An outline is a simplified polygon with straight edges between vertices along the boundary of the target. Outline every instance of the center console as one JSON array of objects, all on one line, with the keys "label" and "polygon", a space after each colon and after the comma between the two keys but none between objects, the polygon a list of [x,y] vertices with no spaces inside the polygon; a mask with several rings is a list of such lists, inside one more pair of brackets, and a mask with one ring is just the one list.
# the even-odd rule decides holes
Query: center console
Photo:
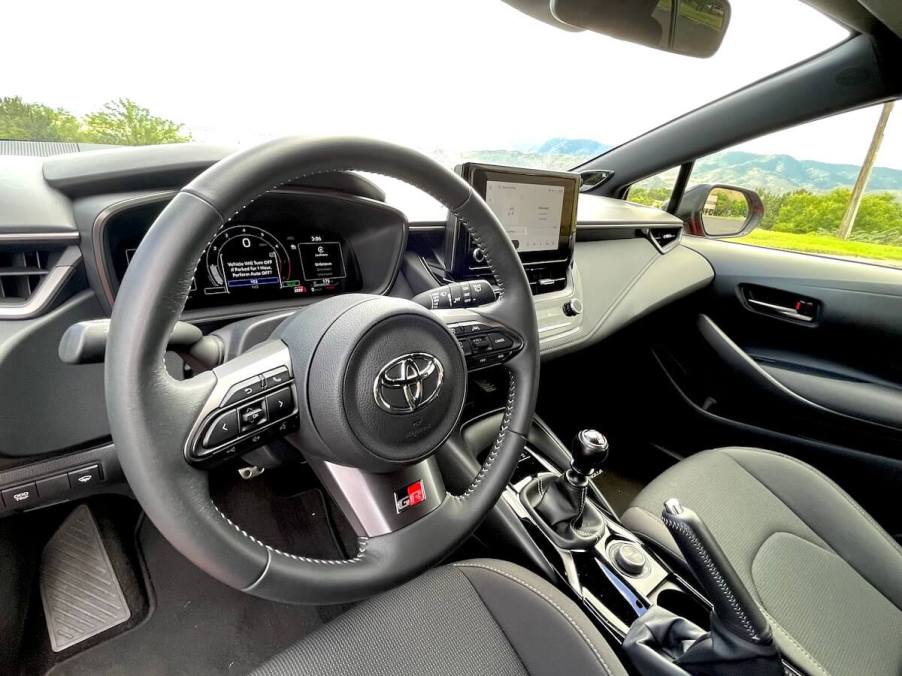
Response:
[{"label": "center console", "polygon": [[[674,558],[662,558],[622,524],[593,480],[600,474],[609,452],[606,438],[595,430],[584,430],[575,437],[569,451],[537,417],[517,466],[495,512],[504,516],[513,537],[509,538],[534,567],[572,594],[599,628],[607,633],[638,673],[654,675],[714,676],[740,674],[780,676],[800,673],[781,658],[766,617],[762,614],[702,520],[675,498],[666,501],[661,520],[674,539],[690,574],[683,578]],[[465,444],[472,449],[466,428],[493,427],[496,413],[469,420],[462,433]]]},{"label": "center console", "polygon": [[[575,545],[561,541],[548,531],[543,518],[531,505],[535,498],[527,494],[540,483],[547,493],[550,481],[565,481],[565,472],[532,445],[527,445],[502,499],[517,516],[560,579],[582,603],[587,612],[621,642],[634,621],[655,606],[661,606],[699,623],[706,622],[709,607],[707,601],[662,561],[634,534],[622,526],[594,484],[588,485],[582,508],[592,511],[591,524],[581,523],[577,532],[586,535],[590,542]],[[601,520],[596,524],[596,514]]]}]

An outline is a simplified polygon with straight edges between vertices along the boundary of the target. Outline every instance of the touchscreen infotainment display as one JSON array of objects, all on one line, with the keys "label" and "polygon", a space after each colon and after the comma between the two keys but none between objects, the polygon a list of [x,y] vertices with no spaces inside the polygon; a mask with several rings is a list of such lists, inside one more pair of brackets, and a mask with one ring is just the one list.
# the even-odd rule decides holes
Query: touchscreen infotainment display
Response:
[{"label": "touchscreen infotainment display", "polygon": [[[576,215],[580,176],[575,173],[474,163],[466,163],[455,168],[484,200],[506,231],[529,275],[558,280],[564,276],[559,267],[566,267],[571,259],[575,237]],[[473,278],[487,275],[488,269],[485,254],[461,224],[450,216],[446,237],[446,260],[451,264],[447,267],[456,278]]]},{"label": "touchscreen infotainment display", "polygon": [[485,201],[505,228],[518,252],[553,251],[558,249],[564,204],[565,186],[534,184],[505,181],[487,180]]}]

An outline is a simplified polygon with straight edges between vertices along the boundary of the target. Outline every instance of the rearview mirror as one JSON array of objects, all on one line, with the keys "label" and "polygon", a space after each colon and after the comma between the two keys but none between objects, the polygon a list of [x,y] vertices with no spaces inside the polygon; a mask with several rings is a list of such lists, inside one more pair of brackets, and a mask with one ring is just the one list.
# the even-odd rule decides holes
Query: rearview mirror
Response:
[{"label": "rearview mirror", "polygon": [[688,189],[684,194],[676,213],[684,222],[688,233],[715,238],[738,237],[748,234],[759,224],[764,214],[763,202],[756,192],[748,189],[734,186],[714,184],[704,184]]},{"label": "rearview mirror", "polygon": [[550,0],[550,11],[556,20],[569,26],[608,35],[615,38],[679,54],[696,57],[709,57],[719,49],[729,22],[731,10],[728,0]]}]

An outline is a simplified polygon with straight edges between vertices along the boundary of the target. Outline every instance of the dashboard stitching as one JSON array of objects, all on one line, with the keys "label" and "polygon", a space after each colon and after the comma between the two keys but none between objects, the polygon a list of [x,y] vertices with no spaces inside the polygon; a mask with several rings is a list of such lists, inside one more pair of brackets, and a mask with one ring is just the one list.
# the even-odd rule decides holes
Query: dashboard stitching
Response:
[{"label": "dashboard stitching", "polygon": [[354,558],[348,559],[323,559],[306,557],[285,552],[264,543],[248,533],[224,514],[216,504],[211,501],[212,505],[218,514],[230,525],[246,538],[270,552],[279,555],[293,559],[309,563],[328,565],[343,565],[356,563],[362,561],[365,555],[366,547],[369,540],[365,537],[358,538],[359,548],[358,554]]}]

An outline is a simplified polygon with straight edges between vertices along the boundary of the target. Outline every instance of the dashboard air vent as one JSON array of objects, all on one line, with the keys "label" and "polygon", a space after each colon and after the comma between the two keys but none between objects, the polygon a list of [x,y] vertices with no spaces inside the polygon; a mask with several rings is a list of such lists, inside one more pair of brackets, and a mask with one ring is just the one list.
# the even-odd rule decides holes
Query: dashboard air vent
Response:
[{"label": "dashboard air vent", "polygon": [[50,255],[48,251],[32,250],[19,251],[0,251],[0,298],[8,301],[23,302],[29,299],[47,274]]},{"label": "dashboard air vent", "polygon": [[4,236],[0,241],[0,319],[25,319],[41,314],[62,297],[62,291],[71,288],[70,283],[81,262],[81,253],[77,244],[77,234],[73,237],[36,236],[27,234],[10,236],[3,232]]},{"label": "dashboard air vent", "polygon": [[682,226],[667,226],[665,227],[653,227],[648,229],[648,236],[651,242],[664,254],[679,243],[682,233]]}]

